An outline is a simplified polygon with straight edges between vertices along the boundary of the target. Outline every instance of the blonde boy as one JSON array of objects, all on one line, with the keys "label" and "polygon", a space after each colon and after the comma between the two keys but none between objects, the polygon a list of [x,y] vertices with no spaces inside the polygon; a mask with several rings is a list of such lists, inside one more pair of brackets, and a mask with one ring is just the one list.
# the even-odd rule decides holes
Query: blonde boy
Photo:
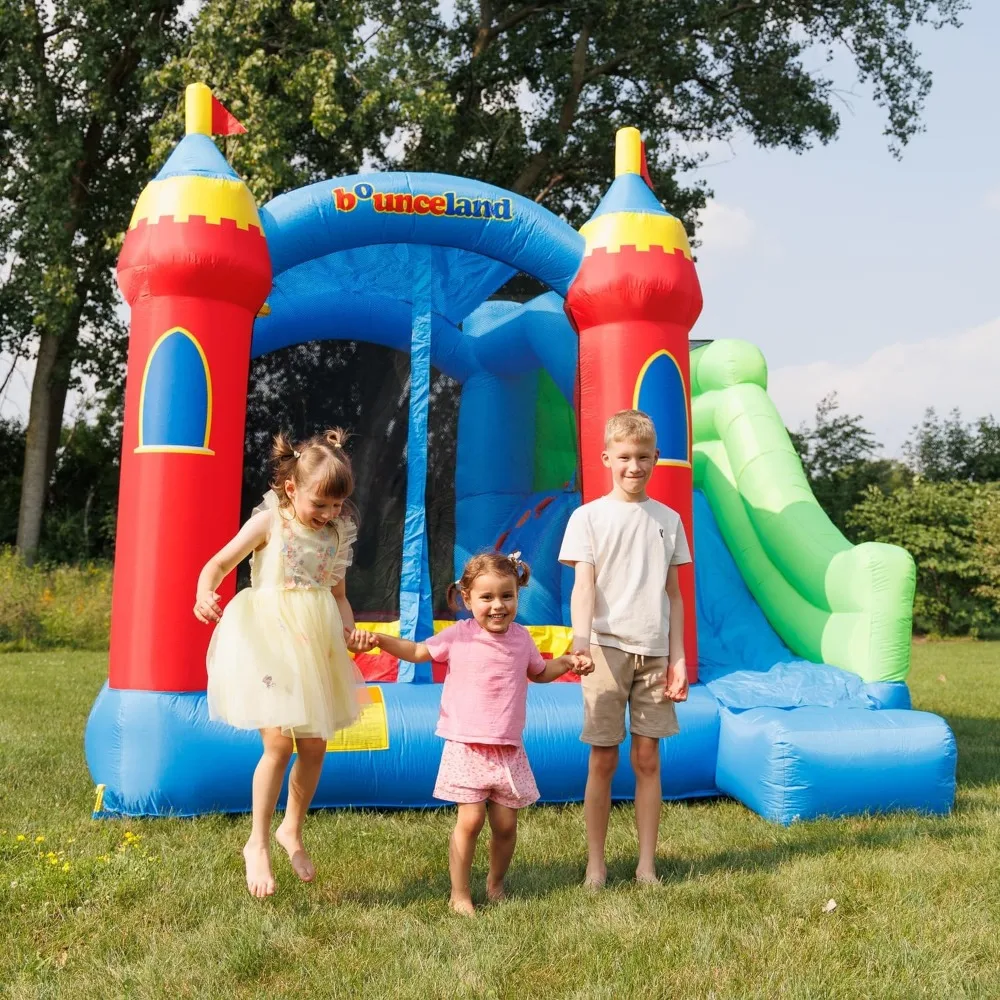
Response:
[{"label": "blonde boy", "polygon": [[674,703],[686,700],[688,687],[683,646],[684,609],[679,587],[677,566],[691,561],[687,539],[677,512],[647,496],[647,486],[659,456],[654,425],[647,415],[634,409],[615,413],[607,422],[602,463],[611,470],[612,492],[575,510],[567,526],[558,559],[576,570],[571,602],[572,651],[591,655],[595,670],[583,678],[584,724],[581,739],[591,746],[585,801],[588,855],[585,885],[600,889],[606,881],[605,844],[611,804],[611,783],[625,735],[625,707],[630,706],[631,760],[636,782],[635,809],[639,846],[636,880],[656,883],[655,853],[662,798],[660,775],[659,739],[679,732]]}]

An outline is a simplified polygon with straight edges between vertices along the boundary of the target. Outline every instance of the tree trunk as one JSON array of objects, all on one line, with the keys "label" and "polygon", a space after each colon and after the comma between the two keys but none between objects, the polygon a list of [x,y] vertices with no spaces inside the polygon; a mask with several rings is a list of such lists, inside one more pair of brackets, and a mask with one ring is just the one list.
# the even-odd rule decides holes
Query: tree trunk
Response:
[{"label": "tree trunk", "polygon": [[62,339],[50,332],[45,332],[41,335],[31,394],[26,440],[17,536],[17,547],[26,563],[31,566],[36,560],[47,493],[59,440],[69,381],[68,366],[62,364]]}]

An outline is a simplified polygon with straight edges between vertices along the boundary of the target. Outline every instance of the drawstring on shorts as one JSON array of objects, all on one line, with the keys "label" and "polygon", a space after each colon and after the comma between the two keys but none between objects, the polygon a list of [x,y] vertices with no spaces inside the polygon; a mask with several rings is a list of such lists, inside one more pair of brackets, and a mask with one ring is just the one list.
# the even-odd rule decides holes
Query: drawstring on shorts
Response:
[{"label": "drawstring on shorts", "polygon": [[512,792],[516,798],[520,794],[515,784],[509,764],[508,759],[508,753],[504,751],[506,748],[499,746],[495,746],[494,749],[497,755],[498,761],[502,766]]}]

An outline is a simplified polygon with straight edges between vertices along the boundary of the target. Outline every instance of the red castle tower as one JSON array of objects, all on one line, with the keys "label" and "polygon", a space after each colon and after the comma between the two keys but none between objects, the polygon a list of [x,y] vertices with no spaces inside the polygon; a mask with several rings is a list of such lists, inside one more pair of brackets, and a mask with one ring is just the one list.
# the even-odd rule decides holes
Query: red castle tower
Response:
[{"label": "red castle tower", "polygon": [[[601,459],[605,421],[613,412],[633,408],[647,412],[656,427],[660,457],[649,486],[649,495],[679,511],[693,553],[692,513],[693,497],[689,350],[688,335],[702,309],[702,296],[683,224],[664,210],[646,180],[643,144],[636,128],[624,128],[616,134],[616,178],[592,218],[580,230],[586,241],[584,260],[566,296],[566,311],[579,335],[577,402],[583,501],[588,502],[607,492],[608,476]],[[685,652],[690,679],[697,680],[697,646],[693,563],[680,568],[680,582],[685,604]]]},{"label": "red castle tower", "polygon": [[[202,84],[192,84],[186,92],[186,134],[155,179],[147,185],[137,201],[118,263],[118,282],[131,311],[111,630],[109,686],[158,691],[200,691],[206,687],[205,657],[210,633],[192,614],[196,581],[201,567],[238,530],[248,370],[253,322],[271,287],[270,258],[253,197],[215,146],[210,134],[244,131]],[[230,577],[223,598],[230,597],[235,585]]]}]

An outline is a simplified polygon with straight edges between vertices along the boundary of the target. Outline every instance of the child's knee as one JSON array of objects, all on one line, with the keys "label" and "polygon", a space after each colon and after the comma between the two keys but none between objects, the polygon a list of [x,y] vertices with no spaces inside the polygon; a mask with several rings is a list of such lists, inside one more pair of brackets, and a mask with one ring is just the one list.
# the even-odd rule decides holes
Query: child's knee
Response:
[{"label": "child's knee", "polygon": [[325,759],[326,749],[326,741],[321,738],[300,738],[296,742],[298,756],[309,763],[314,763],[321,762]]},{"label": "child's knee", "polygon": [[491,833],[496,839],[505,840],[516,837],[517,829],[517,813],[513,810],[504,810],[501,814],[501,810],[491,809],[489,819]]},{"label": "child's knee", "polygon": [[600,779],[610,780],[617,768],[619,753],[618,746],[603,747],[599,746],[591,746],[589,765],[590,772]]},{"label": "child's knee", "polygon": [[278,732],[266,734],[264,740],[263,756],[279,764],[287,765],[293,753],[293,739]]},{"label": "child's knee", "polygon": [[653,778],[659,774],[660,766],[659,741],[648,738],[634,738],[631,755],[633,768],[637,775]]},{"label": "child's knee", "polygon": [[481,808],[459,809],[455,830],[471,837],[476,837],[481,831],[485,822],[485,808]]}]

